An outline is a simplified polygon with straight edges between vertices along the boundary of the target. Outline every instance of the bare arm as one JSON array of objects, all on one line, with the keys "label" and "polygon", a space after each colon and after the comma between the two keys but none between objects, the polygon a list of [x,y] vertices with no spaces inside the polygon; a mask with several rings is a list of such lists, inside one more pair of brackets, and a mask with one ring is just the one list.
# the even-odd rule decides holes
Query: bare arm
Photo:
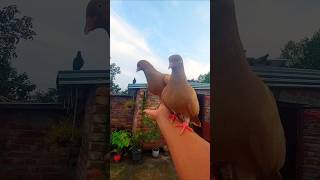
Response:
[{"label": "bare arm", "polygon": [[180,129],[175,127],[168,119],[170,112],[162,103],[157,110],[144,110],[147,114],[157,121],[157,123],[166,141],[174,163],[176,169],[180,179],[210,179],[210,144],[195,133],[187,131],[181,136],[179,135]]}]

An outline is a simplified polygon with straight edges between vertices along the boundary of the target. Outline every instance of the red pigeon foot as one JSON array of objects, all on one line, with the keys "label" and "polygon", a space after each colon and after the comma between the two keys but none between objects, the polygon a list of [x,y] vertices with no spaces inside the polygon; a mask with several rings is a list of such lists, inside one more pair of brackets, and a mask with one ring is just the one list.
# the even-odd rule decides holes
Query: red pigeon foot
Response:
[{"label": "red pigeon foot", "polygon": [[184,122],[181,124],[176,125],[176,127],[182,127],[182,130],[180,132],[180,137],[182,135],[185,130],[186,129],[190,131],[191,132],[193,132],[193,129],[189,127],[189,123],[185,122]]},{"label": "red pigeon foot", "polygon": [[170,121],[174,122],[177,118],[178,117],[174,114],[170,114],[169,117],[169,121]]}]

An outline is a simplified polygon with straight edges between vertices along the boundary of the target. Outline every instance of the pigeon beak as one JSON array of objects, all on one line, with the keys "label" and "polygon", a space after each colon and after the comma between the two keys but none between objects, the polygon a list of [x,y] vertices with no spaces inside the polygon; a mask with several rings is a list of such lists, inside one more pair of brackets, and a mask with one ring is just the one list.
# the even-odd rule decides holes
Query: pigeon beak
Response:
[{"label": "pigeon beak", "polygon": [[95,23],[94,19],[96,18],[92,17],[87,17],[86,20],[86,22],[84,30],[84,34],[87,35],[89,32],[94,30],[95,29],[96,29],[95,25],[94,21]]},{"label": "pigeon beak", "polygon": [[136,71],[137,72],[141,70],[140,68],[137,68]]},{"label": "pigeon beak", "polygon": [[168,69],[172,68],[172,63],[169,63],[169,65]]}]

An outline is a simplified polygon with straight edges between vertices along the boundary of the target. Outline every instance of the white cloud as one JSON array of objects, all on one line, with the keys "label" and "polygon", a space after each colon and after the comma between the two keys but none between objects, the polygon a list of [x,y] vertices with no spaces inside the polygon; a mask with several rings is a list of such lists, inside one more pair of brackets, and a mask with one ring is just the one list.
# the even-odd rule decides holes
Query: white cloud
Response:
[{"label": "white cloud", "polygon": [[[111,31],[110,35],[111,53],[111,63],[116,63],[121,69],[121,74],[116,77],[116,83],[118,83],[122,89],[126,89],[128,83],[132,83],[133,78],[135,77],[138,83],[142,83],[146,82],[143,72],[136,73],[136,64],[139,60],[144,59],[149,61],[155,68],[164,73],[170,73],[170,70],[168,70],[168,57],[172,54],[168,54],[165,59],[161,58],[158,54],[154,53],[152,49],[148,43],[144,34],[140,32],[133,26],[128,23],[123,19],[115,12],[111,8],[110,17],[110,23]],[[190,58],[189,56],[185,56],[181,54],[184,60],[186,74],[189,79],[196,78],[201,74],[208,72],[210,68],[208,64],[203,63],[195,58]],[[170,51],[174,51],[173,47]]]}]

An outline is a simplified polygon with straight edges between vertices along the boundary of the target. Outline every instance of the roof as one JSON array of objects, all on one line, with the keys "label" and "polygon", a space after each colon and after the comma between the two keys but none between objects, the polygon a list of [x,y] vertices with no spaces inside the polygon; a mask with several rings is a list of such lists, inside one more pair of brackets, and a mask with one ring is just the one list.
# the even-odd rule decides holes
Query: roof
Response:
[{"label": "roof", "polygon": [[[320,70],[304,69],[289,68],[283,67],[260,66],[259,66],[251,66],[251,69],[270,87],[277,87],[300,88],[320,88]],[[193,82],[189,82],[193,88],[198,89],[210,89],[210,84],[204,83]],[[141,89],[147,87],[147,83],[138,83],[134,84],[128,84],[128,89]]]},{"label": "roof", "polygon": [[70,70],[66,71],[59,71],[57,77],[57,81],[56,79],[57,86],[68,85],[105,85],[109,84],[108,73],[110,72],[107,70],[81,70],[75,71]]},{"label": "roof", "polygon": [[[210,90],[210,84],[208,83],[191,82],[190,82],[188,83],[196,90]],[[147,88],[147,84],[145,83],[138,83],[134,84],[128,84],[128,90],[131,89],[143,89]]]},{"label": "roof", "polygon": [[251,66],[252,69],[268,86],[273,87],[285,87],[316,88],[320,88],[320,70],[302,69],[289,68],[277,67],[263,67]]}]

